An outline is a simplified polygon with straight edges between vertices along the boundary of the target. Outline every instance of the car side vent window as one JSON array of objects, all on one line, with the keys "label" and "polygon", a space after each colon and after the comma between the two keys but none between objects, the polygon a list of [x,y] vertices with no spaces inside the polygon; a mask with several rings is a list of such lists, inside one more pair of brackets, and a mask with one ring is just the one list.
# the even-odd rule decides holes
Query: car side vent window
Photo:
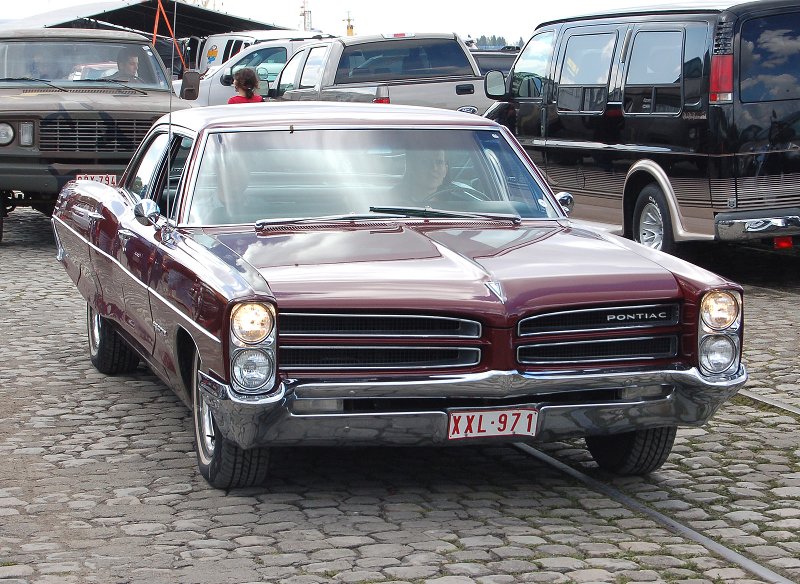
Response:
[{"label": "car side vent window", "polygon": [[609,76],[617,35],[613,33],[578,35],[569,37],[561,67],[557,100],[558,109],[563,112],[603,112],[607,100]]},{"label": "car side vent window", "polygon": [[624,112],[628,114],[678,114],[681,110],[681,93],[683,66],[682,50],[683,44],[683,31],[640,31],[635,35],[626,75],[623,103]]}]

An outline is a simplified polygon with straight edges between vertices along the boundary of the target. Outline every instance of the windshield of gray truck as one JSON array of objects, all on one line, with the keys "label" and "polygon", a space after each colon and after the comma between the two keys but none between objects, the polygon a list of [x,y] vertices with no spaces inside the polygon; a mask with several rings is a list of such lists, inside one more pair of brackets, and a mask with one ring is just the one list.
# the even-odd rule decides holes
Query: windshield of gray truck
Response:
[{"label": "windshield of gray truck", "polygon": [[46,82],[58,85],[99,84],[117,84],[130,85],[139,89],[155,89],[166,90],[170,88],[162,68],[152,49],[147,44],[96,41],[75,39],[54,41],[33,39],[0,42],[0,86],[8,84]]}]

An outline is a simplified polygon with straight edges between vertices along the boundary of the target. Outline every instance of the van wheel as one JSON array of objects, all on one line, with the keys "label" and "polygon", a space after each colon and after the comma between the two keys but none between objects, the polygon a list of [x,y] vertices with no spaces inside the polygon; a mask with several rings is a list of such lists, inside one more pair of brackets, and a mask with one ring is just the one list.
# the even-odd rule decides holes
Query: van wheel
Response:
[{"label": "van wheel", "polygon": [[633,219],[633,239],[638,242],[648,247],[670,253],[674,253],[676,249],[673,233],[673,229],[668,207],[663,193],[657,185],[651,183],[642,189],[636,202]]},{"label": "van wheel", "polygon": [[654,471],[661,467],[668,457],[672,449],[677,431],[677,427],[669,426],[603,436],[589,436],[584,439],[593,458],[600,468],[618,475],[643,475]]},{"label": "van wheel", "polygon": [[199,385],[199,371],[202,365],[199,356],[195,351],[192,369],[192,381],[191,385],[195,434],[195,448],[199,470],[202,475],[214,488],[226,489],[255,486],[263,483],[267,477],[269,460],[269,450],[265,448],[242,449],[222,435],[214,419],[212,411],[204,397]]},{"label": "van wheel", "polygon": [[105,319],[101,316],[87,303],[87,330],[88,344],[91,362],[99,372],[109,375],[129,372],[135,370],[139,363],[139,355],[133,351]]}]

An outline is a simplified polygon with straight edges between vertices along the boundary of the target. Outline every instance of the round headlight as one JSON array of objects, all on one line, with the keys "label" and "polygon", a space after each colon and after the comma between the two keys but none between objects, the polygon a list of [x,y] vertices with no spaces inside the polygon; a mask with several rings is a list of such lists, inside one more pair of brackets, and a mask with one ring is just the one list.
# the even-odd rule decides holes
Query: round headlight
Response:
[{"label": "round headlight", "polygon": [[705,325],[714,330],[721,330],[729,327],[736,322],[739,316],[739,302],[733,293],[725,291],[715,291],[705,295],[701,304],[701,316]]},{"label": "round headlight", "polygon": [[733,364],[737,356],[737,349],[732,338],[727,336],[717,335],[713,335],[703,339],[700,345],[700,363],[703,369],[710,373],[717,374],[721,373],[729,369]]},{"label": "round headlight", "polygon": [[237,306],[233,311],[231,317],[231,325],[234,335],[243,342],[248,343],[257,343],[262,341],[269,336],[272,331],[274,323],[273,313],[263,305],[254,303],[248,303]]},{"label": "round headlight", "polygon": [[10,124],[6,123],[0,123],[0,145],[4,146],[9,144],[13,141],[14,137],[14,132],[13,128]]},{"label": "round headlight", "polygon": [[273,378],[274,370],[274,361],[270,355],[262,351],[252,349],[248,349],[238,352],[235,356],[232,363],[232,372],[234,380],[242,389],[250,391],[259,389],[269,382]]}]

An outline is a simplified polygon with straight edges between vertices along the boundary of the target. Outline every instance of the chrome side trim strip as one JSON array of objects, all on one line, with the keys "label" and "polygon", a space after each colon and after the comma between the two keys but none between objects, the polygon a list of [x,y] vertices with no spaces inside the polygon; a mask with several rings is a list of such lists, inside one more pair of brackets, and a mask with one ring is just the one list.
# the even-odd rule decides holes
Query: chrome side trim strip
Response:
[{"label": "chrome side trim strip", "polygon": [[180,319],[189,324],[192,328],[214,341],[221,344],[221,339],[220,339],[201,327],[195,322],[189,318],[179,310],[170,302],[136,277],[115,258],[111,256],[86,239],[63,221],[53,215],[52,220],[57,221],[65,228],[72,232],[76,236],[87,243],[89,247],[112,262],[130,278],[135,283],[144,288],[151,294],[158,299],[167,307],[180,317]]}]

